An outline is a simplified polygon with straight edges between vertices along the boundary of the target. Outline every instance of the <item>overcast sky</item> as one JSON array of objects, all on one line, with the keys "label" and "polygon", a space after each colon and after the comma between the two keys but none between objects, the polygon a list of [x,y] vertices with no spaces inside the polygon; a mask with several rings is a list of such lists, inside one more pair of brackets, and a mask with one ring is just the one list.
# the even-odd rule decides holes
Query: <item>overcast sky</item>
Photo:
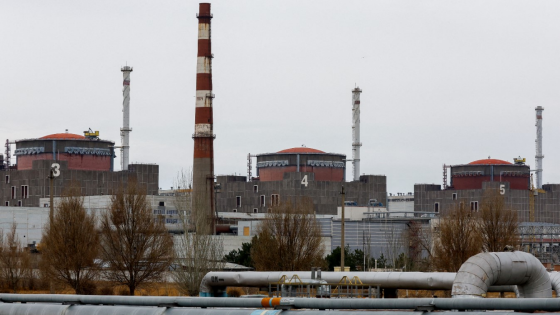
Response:
[{"label": "overcast sky", "polygon": [[[442,183],[442,164],[463,164],[489,156],[510,161],[517,156],[525,157],[533,167],[535,152],[535,106],[544,106],[544,182],[560,183],[559,149],[560,47],[560,1],[228,1],[212,1],[212,26],[214,102],[215,174],[246,174],[247,154],[271,152],[303,145],[329,152],[344,153],[351,159],[351,91],[356,84],[363,89],[361,100],[362,173],[387,175],[388,192],[410,192],[415,183]],[[32,138],[66,130],[80,134],[89,128],[100,131],[101,137],[120,143],[119,129],[122,125],[122,67],[127,63],[135,68],[131,76],[131,161],[160,164],[160,187],[170,188],[178,170],[192,168],[195,97],[198,1],[43,1],[0,1],[0,140]],[[351,178],[351,164],[347,165],[347,178]]]}]

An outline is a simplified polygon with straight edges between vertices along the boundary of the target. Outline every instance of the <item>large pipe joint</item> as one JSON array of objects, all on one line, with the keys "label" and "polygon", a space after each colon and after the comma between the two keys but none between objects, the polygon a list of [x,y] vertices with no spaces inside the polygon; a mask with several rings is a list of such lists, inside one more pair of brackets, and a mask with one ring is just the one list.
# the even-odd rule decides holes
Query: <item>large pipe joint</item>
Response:
[{"label": "large pipe joint", "polygon": [[551,282],[552,288],[556,293],[556,298],[560,297],[560,273],[555,271],[554,271],[550,273],[549,274]]},{"label": "large pipe joint", "polygon": [[530,254],[518,251],[514,252],[504,252],[484,253],[478,254],[470,258],[462,265],[457,274],[453,283],[452,290],[452,294],[453,298],[462,297],[481,298],[486,296],[490,286],[503,285],[517,285],[520,297],[533,298],[547,298],[551,297],[551,281],[548,273],[540,261]]}]

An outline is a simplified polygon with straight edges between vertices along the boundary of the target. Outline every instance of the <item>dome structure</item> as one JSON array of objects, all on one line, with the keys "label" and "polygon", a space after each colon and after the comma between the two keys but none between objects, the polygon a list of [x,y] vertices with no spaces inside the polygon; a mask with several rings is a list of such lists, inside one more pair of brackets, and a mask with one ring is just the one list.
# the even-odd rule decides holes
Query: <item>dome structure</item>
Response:
[{"label": "dome structure", "polygon": [[522,190],[529,189],[530,183],[530,173],[529,166],[522,164],[514,164],[504,160],[488,158],[474,161],[467,164],[451,166],[451,181],[450,188],[458,190],[479,189],[483,189],[485,182],[492,182],[509,183],[509,188]]},{"label": "dome structure", "polygon": [[295,148],[286,149],[276,152],[279,153],[326,153],[323,151],[311,148],[305,147],[293,147]]},{"label": "dome structure", "polygon": [[329,153],[320,150],[301,146],[282,150],[275,153],[258,154],[256,167],[258,176],[260,181],[283,181],[285,173],[302,172],[314,173],[314,179],[318,181],[344,181],[346,165],[346,156],[341,154]]},{"label": "dome structure", "polygon": [[101,140],[96,137],[88,137],[76,134],[68,133],[56,133],[37,138],[31,139],[17,140],[14,154],[17,158],[17,170],[29,170],[33,169],[33,162],[39,160],[67,161],[68,169],[83,170],[108,171],[113,170],[114,146],[114,142],[105,140]]},{"label": "dome structure", "polygon": [[489,159],[484,159],[478,160],[468,163],[470,165],[509,165],[514,164],[503,160],[496,159],[492,159],[488,158]]},{"label": "dome structure", "polygon": [[55,140],[74,139],[86,139],[86,137],[81,135],[74,134],[68,133],[57,133],[55,134],[47,135],[40,138],[38,139],[43,139],[48,140],[46,139]]}]

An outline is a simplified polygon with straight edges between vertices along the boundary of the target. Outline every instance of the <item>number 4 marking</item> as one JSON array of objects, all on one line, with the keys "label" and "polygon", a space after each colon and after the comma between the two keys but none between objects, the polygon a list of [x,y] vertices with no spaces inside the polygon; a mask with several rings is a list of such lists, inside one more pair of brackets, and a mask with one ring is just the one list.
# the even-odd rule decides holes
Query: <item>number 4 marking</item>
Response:
[{"label": "number 4 marking", "polygon": [[302,180],[301,183],[303,186],[304,184],[306,188],[308,186],[307,175],[305,175]]}]

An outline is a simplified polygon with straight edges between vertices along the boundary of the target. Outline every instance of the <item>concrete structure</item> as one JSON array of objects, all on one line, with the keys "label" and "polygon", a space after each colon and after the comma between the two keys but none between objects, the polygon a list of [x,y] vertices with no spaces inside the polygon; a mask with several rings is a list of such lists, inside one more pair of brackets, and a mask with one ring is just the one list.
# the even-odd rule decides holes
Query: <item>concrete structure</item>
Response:
[{"label": "concrete structure", "polygon": [[159,186],[159,166],[152,164],[136,164],[130,165],[127,171],[113,172],[114,148],[114,142],[99,139],[99,132],[84,132],[85,136],[68,133],[53,134],[38,138],[19,140],[15,142],[16,148],[17,164],[9,167],[0,169],[0,206],[15,206],[32,207],[43,206],[38,200],[50,196],[48,175],[54,162],[59,165],[60,176],[55,178],[53,192],[54,196],[60,196],[65,188],[72,184],[80,185],[84,196],[105,195],[114,194],[119,187],[125,186],[129,180],[134,179],[146,188],[147,194],[152,195],[157,195]]},{"label": "concrete structure", "polygon": [[543,168],[542,161],[544,157],[542,149],[542,112],[544,108],[540,106],[535,107],[536,115],[536,147],[535,164],[536,168],[535,172],[536,176],[536,188],[542,189],[542,174]]},{"label": "concrete structure", "polygon": [[353,174],[353,180],[355,181],[359,180],[360,174],[360,148],[362,145],[360,141],[360,95],[362,91],[358,86],[352,92],[352,138],[352,152]]},{"label": "concrete structure", "polygon": [[342,204],[340,194],[343,184],[346,192],[346,200],[353,200],[356,206],[366,206],[374,199],[382,204],[386,204],[386,177],[382,175],[361,175],[357,181],[345,182],[346,156],[342,154],[330,153],[315,149],[302,146],[283,150],[273,153],[257,154],[256,172],[257,176],[249,179],[245,176],[217,176],[217,183],[220,187],[220,191],[216,194],[217,212],[267,213],[271,207],[286,201],[295,203],[305,197],[312,199],[316,215],[337,215],[337,207]]},{"label": "concrete structure", "polygon": [[236,212],[255,213],[268,212],[269,208],[282,202],[289,201],[294,203],[304,197],[308,197],[313,201],[315,213],[336,215],[338,206],[341,202],[340,190],[344,184],[347,199],[356,201],[358,205],[366,205],[370,199],[376,199],[385,204],[386,194],[386,176],[362,175],[359,181],[350,182],[317,180],[313,172],[285,172],[282,180],[272,181],[257,181],[247,182],[246,176],[217,176],[217,182],[221,187],[221,192],[217,194],[217,208],[219,212]]},{"label": "concrete structure", "polygon": [[505,161],[488,159],[477,161],[463,165],[451,166],[451,185],[446,189],[442,189],[441,185],[431,184],[416,184],[414,190],[414,211],[431,211],[444,213],[458,203],[463,203],[473,211],[479,211],[484,192],[490,189],[498,191],[504,196],[506,205],[517,211],[519,220],[523,222],[530,222],[530,206],[531,198],[534,198],[535,222],[560,223],[560,184],[550,184],[542,185],[543,192],[534,195],[530,188],[529,166],[522,164],[512,164]]},{"label": "concrete structure", "polygon": [[402,193],[397,193],[396,195],[390,194],[387,198],[387,210],[390,212],[414,212],[414,193],[410,192],[406,194]]},{"label": "concrete structure", "polygon": [[123,126],[121,129],[121,137],[122,141],[121,154],[121,170],[128,170],[129,160],[129,151],[130,147],[129,142],[129,135],[132,130],[130,126],[130,75],[134,68],[127,66],[120,68],[123,73]]},{"label": "concrete structure", "polygon": [[[213,143],[215,136],[213,133],[213,111],[212,102],[214,95],[212,92],[212,66],[211,39],[211,23],[212,15],[210,9],[210,3],[200,3],[198,17],[198,43],[197,66],[196,91],[195,130],[193,135],[194,143],[193,176],[193,199],[194,211],[198,214],[211,218],[212,227],[202,233],[214,232],[214,212],[215,207],[214,192],[214,154]],[[202,231],[201,227],[197,227],[200,233]]]},{"label": "concrete structure", "polygon": [[69,161],[47,160],[38,160],[32,162],[32,168],[25,170],[9,169],[0,171],[1,180],[0,187],[0,206],[23,206],[27,207],[42,206],[39,202],[39,198],[47,198],[50,194],[48,177],[52,163],[58,163],[60,167],[60,176],[54,179],[54,196],[61,196],[63,190],[74,183],[80,185],[84,196],[114,194],[122,186],[126,186],[129,180],[136,179],[142,186],[146,187],[148,194],[157,194],[159,170],[158,165],[144,164],[134,164],[129,166],[129,171],[117,172],[94,170],[83,170],[69,169]]}]

